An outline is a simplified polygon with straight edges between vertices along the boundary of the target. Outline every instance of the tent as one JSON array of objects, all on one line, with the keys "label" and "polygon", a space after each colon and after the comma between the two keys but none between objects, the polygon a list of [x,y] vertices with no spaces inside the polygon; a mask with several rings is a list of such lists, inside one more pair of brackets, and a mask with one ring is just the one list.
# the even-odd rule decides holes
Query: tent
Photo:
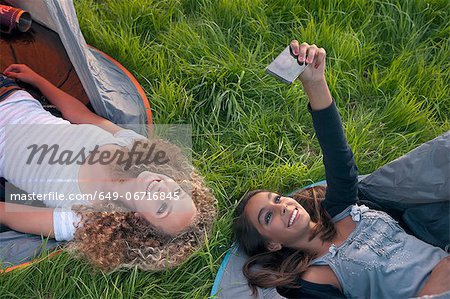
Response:
[{"label": "tent", "polygon": [[34,21],[30,33],[9,37],[2,34],[0,68],[3,69],[12,62],[29,64],[34,69],[67,92],[82,100],[85,104],[90,103],[97,114],[112,121],[117,124],[123,124],[129,128],[137,130],[140,134],[146,134],[143,124],[151,124],[151,110],[143,90],[134,77],[120,64],[104,53],[86,44],[85,40],[80,30],[75,10],[72,1],[46,0],[37,1],[15,0],[2,0],[5,4],[20,8],[30,12]]},{"label": "tent", "polygon": [[[31,1],[27,0],[0,0],[0,4],[9,5],[30,12],[33,19],[32,28],[27,32],[8,35],[2,34],[0,40],[0,68],[2,72],[10,63],[22,63],[28,65],[58,87],[77,98],[99,115],[143,135],[147,135],[151,128],[152,118],[150,106],[144,91],[132,74],[119,63],[104,53],[87,44],[81,32],[74,7],[72,1],[48,0]],[[40,237],[17,233],[0,226],[0,264],[6,272],[25,262],[29,262],[40,250],[41,244],[45,244],[47,248],[54,248],[58,244],[53,240],[43,243]],[[45,108],[57,116],[58,111],[47,102],[38,91],[28,86],[21,86],[28,90],[35,98],[39,99]],[[4,188],[0,187],[0,200],[4,195]],[[1,177],[0,182],[3,187],[5,180]]]}]

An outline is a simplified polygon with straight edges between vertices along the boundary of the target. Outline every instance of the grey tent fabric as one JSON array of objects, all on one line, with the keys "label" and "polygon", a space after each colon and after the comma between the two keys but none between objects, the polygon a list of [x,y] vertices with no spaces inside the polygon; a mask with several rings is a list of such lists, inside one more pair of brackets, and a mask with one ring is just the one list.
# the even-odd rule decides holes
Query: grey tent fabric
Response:
[{"label": "grey tent fabric", "polygon": [[96,111],[100,116],[99,110],[104,110],[106,114],[102,116],[125,128],[133,130],[145,136],[147,135],[146,116],[143,112],[145,108],[138,92],[128,76],[116,65],[95,49],[89,49],[90,53],[90,58],[91,72],[95,74],[94,78],[98,85],[102,87],[100,95],[101,97],[101,108],[96,109],[95,101],[90,101]]},{"label": "grey tent fabric", "polygon": [[41,253],[43,249],[50,250],[58,246],[58,242],[52,239],[46,239],[35,235],[25,234],[10,230],[0,232],[0,269],[2,269],[30,261]]},{"label": "grey tent fabric", "polygon": [[34,20],[58,33],[62,43],[92,105],[97,114],[125,128],[132,129],[145,136],[147,135],[146,117],[145,113],[146,109],[138,91],[126,74],[121,71],[111,62],[94,49],[89,48],[80,30],[75,9],[71,0],[41,0],[37,1],[21,0],[6,0],[10,5],[24,9],[30,12]]},{"label": "grey tent fabric", "polygon": [[450,224],[450,130],[432,140],[423,144],[412,151],[382,167],[360,182],[359,192],[372,202],[401,214],[402,219],[415,236],[429,243],[444,249],[448,248],[450,241],[449,229]]},{"label": "grey tent fabric", "polygon": [[[371,174],[359,177],[360,183],[359,190],[362,197],[390,212],[399,214],[407,226],[415,236],[429,243],[447,250],[449,246],[450,226],[450,139],[450,131],[449,131],[428,142],[423,144],[405,155],[387,164]],[[234,244],[225,257],[217,274],[211,293],[212,298],[258,299],[273,298],[283,298],[273,289],[258,289],[258,297],[253,297],[242,271],[247,256]],[[450,293],[432,296],[422,298],[450,298]],[[322,181],[309,186],[327,183]],[[323,294],[323,298],[327,298],[327,294]]]},{"label": "grey tent fabric", "polygon": [[394,202],[399,206],[405,207],[420,204],[434,202],[448,202],[450,199],[450,182],[448,179],[450,176],[450,130],[432,140],[421,145],[412,151],[401,157],[385,165],[360,182],[359,189],[372,198],[376,199],[381,202]]}]

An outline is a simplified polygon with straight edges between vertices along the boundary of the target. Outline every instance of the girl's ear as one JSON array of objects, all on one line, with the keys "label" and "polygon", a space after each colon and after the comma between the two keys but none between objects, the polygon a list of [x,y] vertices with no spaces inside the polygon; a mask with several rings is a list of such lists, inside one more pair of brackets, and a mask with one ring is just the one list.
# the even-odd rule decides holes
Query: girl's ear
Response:
[{"label": "girl's ear", "polygon": [[269,242],[266,247],[267,247],[268,250],[274,252],[274,251],[278,251],[282,249],[282,244],[275,242]]}]

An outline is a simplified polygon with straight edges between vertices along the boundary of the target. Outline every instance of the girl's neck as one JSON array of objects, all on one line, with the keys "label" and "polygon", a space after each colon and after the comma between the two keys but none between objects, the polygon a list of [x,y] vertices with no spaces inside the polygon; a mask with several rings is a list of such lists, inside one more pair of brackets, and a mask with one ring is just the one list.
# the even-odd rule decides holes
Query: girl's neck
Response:
[{"label": "girl's neck", "polygon": [[324,254],[328,253],[331,245],[338,247],[344,243],[355,229],[356,225],[350,216],[348,216],[342,220],[335,223],[336,234],[331,241],[321,241],[319,237],[314,238],[311,242],[311,252],[315,253],[317,258],[324,255]]},{"label": "girl's neck", "polygon": [[311,240],[307,245],[302,248],[303,250],[312,254],[316,257],[317,257],[321,256],[325,254],[329,251],[329,247],[331,246],[332,242],[328,241],[324,241],[322,240],[317,236]]},{"label": "girl's neck", "polygon": [[324,241],[317,235],[310,240],[311,234],[314,230],[316,223],[311,221],[309,225],[310,227],[308,231],[309,233],[305,235],[300,238],[293,244],[288,245],[289,247],[299,249],[303,251],[307,252],[315,256],[320,256],[328,251],[331,242]]}]

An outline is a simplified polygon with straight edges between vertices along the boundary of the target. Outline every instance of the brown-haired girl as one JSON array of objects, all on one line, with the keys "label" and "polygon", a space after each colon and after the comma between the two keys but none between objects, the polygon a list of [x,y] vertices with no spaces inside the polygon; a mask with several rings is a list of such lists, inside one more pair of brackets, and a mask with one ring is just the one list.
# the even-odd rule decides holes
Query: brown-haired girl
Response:
[{"label": "brown-haired girl", "polygon": [[357,197],[358,173],[352,152],[347,143],[338,112],[327,85],[324,74],[326,53],[324,49],[305,43],[300,44],[295,40],[291,42],[292,52],[297,55],[300,64],[307,63],[308,67],[299,77],[309,98],[308,108],[311,114],[315,131],[322,150],[327,183],[326,190],[315,188],[305,190],[293,198],[282,196],[274,192],[262,190],[252,191],[245,196],[237,209],[238,216],[234,228],[236,239],[246,254],[251,256],[244,267],[244,272],[251,286],[288,288],[289,292],[283,295],[291,297],[314,297],[316,291],[326,292],[331,297],[370,298],[406,298],[422,295],[445,293],[449,291],[450,259],[445,251],[424,242],[408,234],[387,214],[356,203]]}]

